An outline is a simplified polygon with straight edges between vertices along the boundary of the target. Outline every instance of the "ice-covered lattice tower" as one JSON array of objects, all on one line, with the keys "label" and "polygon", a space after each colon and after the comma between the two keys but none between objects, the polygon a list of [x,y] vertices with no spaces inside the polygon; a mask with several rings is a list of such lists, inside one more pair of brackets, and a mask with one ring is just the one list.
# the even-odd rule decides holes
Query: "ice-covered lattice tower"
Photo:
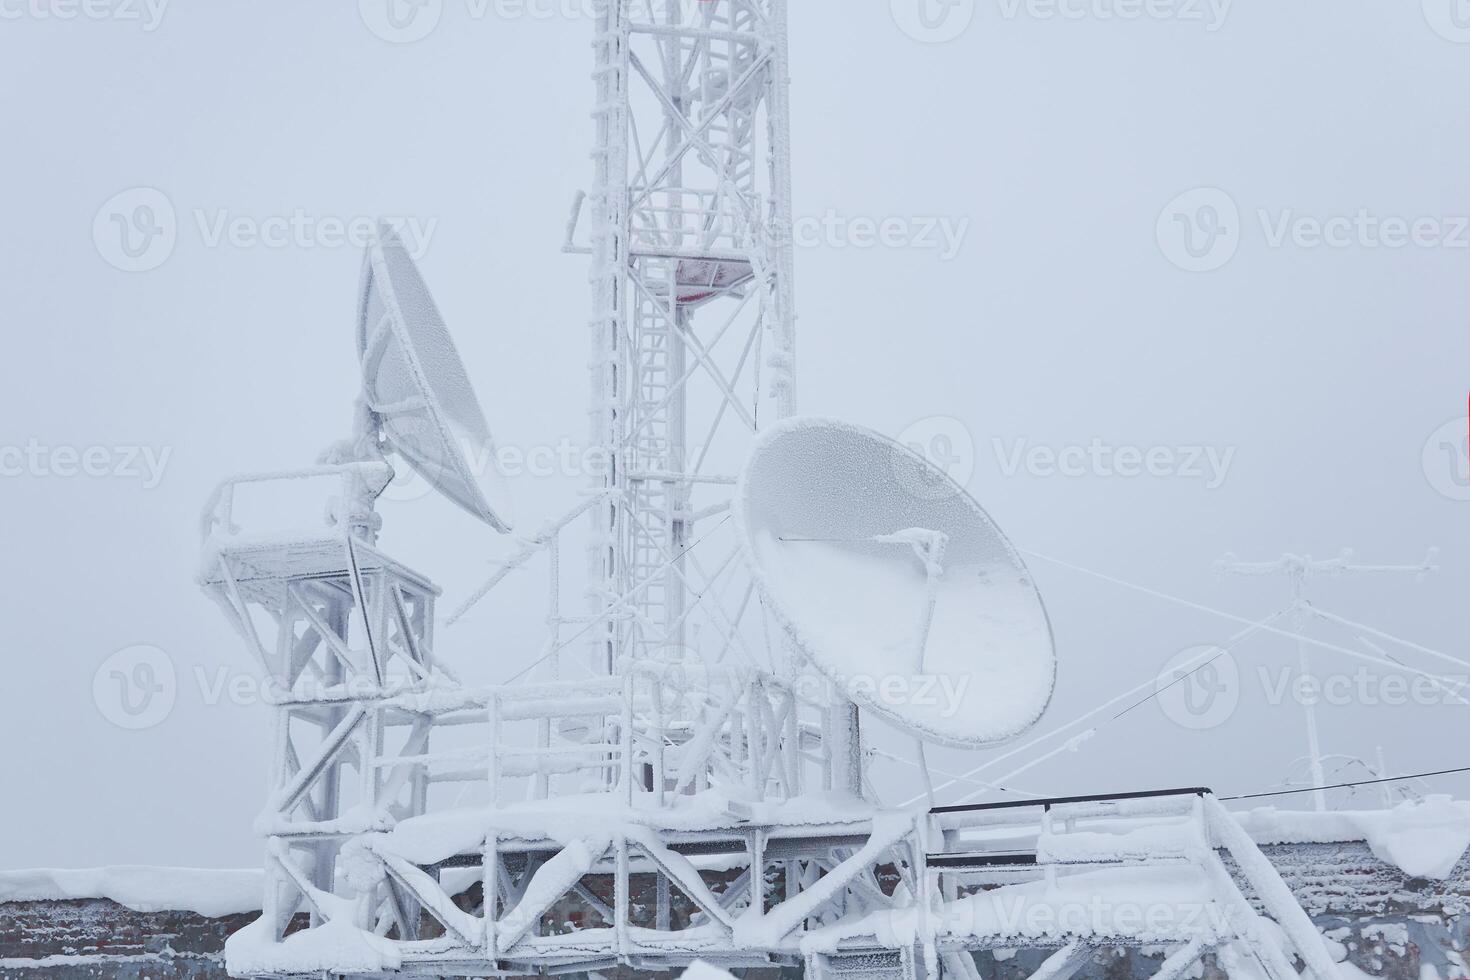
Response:
[{"label": "ice-covered lattice tower", "polygon": [[592,328],[592,440],[615,462],[605,480],[609,503],[595,511],[591,559],[599,611],[616,611],[595,634],[596,654],[611,672],[620,659],[668,659],[689,645],[728,650],[751,597],[744,582],[729,609],[693,599],[711,584],[688,547],[724,516],[729,490],[750,438],[760,425],[792,415],[795,405],[788,86],[785,0],[639,0],[600,4],[596,35],[595,182],[590,197],[594,301]]},{"label": "ice-covered lattice tower", "polygon": [[[595,5],[595,181],[571,218],[567,249],[591,255],[591,438],[611,465],[578,506],[526,536],[461,612],[511,575],[541,564],[549,576],[546,644],[505,686],[469,688],[433,656],[435,586],[378,549],[375,504],[395,465],[407,464],[484,524],[508,532],[509,510],[495,475],[470,463],[495,458],[489,432],[445,326],[404,246],[385,228],[369,253],[358,308],[363,390],[356,432],[312,470],[230,480],[208,509],[204,582],[277,683],[272,795],[257,827],[267,839],[265,913],[226,949],[232,975],[492,976],[679,969],[700,958],[728,967],[804,967],[817,976],[977,978],[973,952],[1027,945],[1047,950],[1045,980],[1066,980],[1094,951],[1133,940],[1168,951],[1163,976],[1176,980],[1212,949],[1259,961],[1268,980],[1295,976],[1218,859],[1223,846],[1259,880],[1260,867],[1209,794],[1192,791],[1141,801],[1038,802],[1023,811],[889,809],[877,804],[865,781],[857,705],[921,740],[972,748],[1014,737],[1036,721],[1050,696],[1055,660],[1042,602],[1016,552],[970,496],[927,462],[879,435],[838,423],[796,419],[786,0],[606,0]],[[995,884],[1023,904],[1079,869],[1106,876],[1073,883],[1122,894],[1150,867],[1167,898],[1220,904],[1222,920],[1169,921],[1147,938],[1111,928],[1014,936],[978,895]],[[235,499],[263,486],[317,481],[331,489],[312,526],[265,530],[243,517]],[[984,672],[951,713],[914,701],[889,703],[853,679],[909,681],[955,670]],[[561,595],[562,539],[589,522],[590,609],[579,615]],[[458,628],[485,630],[488,652],[507,612],[498,607]],[[1295,941],[1316,980],[1333,980],[1319,950]]]}]

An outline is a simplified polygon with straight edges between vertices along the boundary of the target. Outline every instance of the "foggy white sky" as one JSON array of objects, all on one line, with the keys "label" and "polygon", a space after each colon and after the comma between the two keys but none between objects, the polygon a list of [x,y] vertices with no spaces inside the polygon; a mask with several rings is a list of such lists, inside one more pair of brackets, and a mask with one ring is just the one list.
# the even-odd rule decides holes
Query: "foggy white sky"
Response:
[{"label": "foggy white sky", "polygon": [[[860,247],[824,235],[797,257],[801,407],[896,434],[931,416],[957,420],[975,446],[969,487],[1021,548],[1238,616],[1263,616],[1285,602],[1283,581],[1217,581],[1210,564],[1229,550],[1254,560],[1293,550],[1328,557],[1350,544],[1364,561],[1413,562],[1443,546],[1437,578],[1317,583],[1318,604],[1456,656],[1467,654],[1464,411],[1470,294],[1467,92],[1470,49],[1438,2],[1237,4],[1227,10],[1179,1],[1174,18],[1119,20],[1109,0],[1070,3],[1080,19],[1049,17],[1042,2],[963,0],[949,15],[974,20],[950,42],[924,44],[899,29],[912,8],[792,2],[796,213],[824,224],[886,219],[967,229],[952,257],[926,247]],[[0,448],[38,450],[0,485],[5,666],[0,867],[126,863],[255,866],[260,848],[249,827],[265,796],[269,712],[261,706],[205,703],[214,683],[252,670],[242,645],[195,586],[198,510],[228,473],[305,465],[348,429],[355,368],[351,333],[359,251],[320,240],[275,247],[210,239],[221,218],[408,216],[434,225],[422,263],[502,442],[525,447],[585,439],[585,260],[558,255],[568,203],[590,177],[590,23],[576,18],[476,17],[464,0],[445,0],[439,28],[417,44],[390,45],[368,31],[353,4],[172,3],[161,16],[58,19],[52,2],[0,3],[4,211],[0,295],[10,349],[0,361]],[[1226,793],[1270,788],[1303,751],[1301,711],[1269,702],[1259,678],[1296,657],[1284,640],[1258,640],[1238,650],[1241,707],[1220,727],[1191,732],[1149,703],[1014,782],[1037,792],[1074,793],[1204,784]],[[1034,562],[1059,638],[1060,688],[1039,733],[1152,676],[1181,649],[1225,639],[1239,624],[1048,562]],[[1351,704],[1321,708],[1325,749],[1370,757],[1380,745],[1393,771],[1461,766],[1467,708]],[[504,544],[448,504],[429,498],[384,503],[386,546],[445,586],[447,610],[475,586]],[[94,697],[94,674],[114,652],[141,643],[164,650],[177,669],[178,701],[160,725],[132,732],[110,723]],[[119,271],[94,244],[94,218],[112,196],[138,186],[160,190],[177,213],[177,244],[152,271]],[[1096,441],[1111,447],[1206,447],[1234,455],[1219,487],[1193,476],[1048,475],[1045,453]],[[500,680],[532,657],[534,629],[484,608],[439,644],[478,681]],[[1219,204],[1229,263],[1196,273],[1164,206],[1201,186],[1186,205]],[[523,478],[514,484],[523,521],[531,526],[574,501],[578,478]],[[1421,225],[1418,241],[1392,249],[1361,219],[1334,245],[1313,244],[1312,224],[1359,213]],[[71,475],[56,447],[105,448],[109,476]],[[168,454],[158,484],[124,466],[127,446]],[[901,767],[881,762],[876,778],[901,799],[918,785]],[[1435,448],[1445,424],[1461,434],[1457,454]],[[943,754],[941,766],[978,765],[984,755]],[[1326,672],[1355,669],[1320,652]]]}]

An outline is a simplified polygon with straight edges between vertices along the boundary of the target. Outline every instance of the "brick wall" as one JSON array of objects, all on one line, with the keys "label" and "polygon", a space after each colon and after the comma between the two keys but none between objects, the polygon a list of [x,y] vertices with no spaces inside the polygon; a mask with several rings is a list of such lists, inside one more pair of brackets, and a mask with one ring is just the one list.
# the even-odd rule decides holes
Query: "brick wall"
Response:
[{"label": "brick wall", "polygon": [[211,919],[191,912],[136,912],[105,899],[0,903],[0,978],[7,980],[70,980],[74,978],[116,978],[120,980],[166,980],[226,977],[222,954],[225,937],[254,918],[255,913]]}]

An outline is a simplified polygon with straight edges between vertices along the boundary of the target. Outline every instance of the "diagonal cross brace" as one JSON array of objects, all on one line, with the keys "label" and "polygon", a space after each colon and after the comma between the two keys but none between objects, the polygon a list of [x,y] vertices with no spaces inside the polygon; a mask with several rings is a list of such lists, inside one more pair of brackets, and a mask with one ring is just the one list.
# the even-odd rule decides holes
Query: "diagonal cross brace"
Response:
[{"label": "diagonal cross brace", "polygon": [[1181,980],[1198,959],[1208,951],[1210,947],[1203,939],[1197,937],[1167,956],[1150,980]]},{"label": "diagonal cross brace", "polygon": [[1048,957],[1031,976],[1028,980],[1070,980],[1087,962],[1095,952],[1093,945],[1075,939]]},{"label": "diagonal cross brace", "polygon": [[525,887],[525,898],[499,920],[494,931],[497,948],[502,952],[511,948],[527,934],[544,913],[576,885],[608,852],[612,844],[608,837],[594,840],[576,840],[571,842],[538,869]]},{"label": "diagonal cross brace", "polygon": [[315,757],[297,773],[290,783],[280,789],[273,797],[270,804],[271,809],[280,814],[288,814],[325,770],[333,757],[347,741],[353,732],[366,716],[366,709],[359,703],[351,707],[338,725],[327,736]]},{"label": "diagonal cross brace", "polygon": [[[1236,820],[1214,796],[1207,796],[1202,800],[1211,835],[1230,853],[1268,911],[1281,927],[1305,964],[1307,973],[1317,980],[1338,980],[1337,968],[1322,936],[1274,867]],[[1281,961],[1286,959],[1276,943],[1264,937],[1250,935],[1245,938],[1255,946],[1264,946],[1268,957],[1279,969]],[[1245,900],[1215,854],[1211,853],[1217,877],[1222,876],[1243,904]],[[1294,977],[1295,971],[1287,959],[1286,966]]]},{"label": "diagonal cross brace", "polygon": [[628,834],[628,839],[647,853],[650,858],[663,874],[672,881],[708,916],[730,932],[734,927],[734,920],[701,878],[698,871],[686,857],[668,848],[650,831],[641,829]]},{"label": "diagonal cross brace", "polygon": [[884,820],[876,820],[870,837],[864,846],[821,879],[798,895],[779,904],[763,915],[755,914],[760,910],[753,909],[737,921],[734,934],[737,943],[754,947],[771,946],[783,940],[821,907],[836,898],[856,878],[877,863],[885,852],[915,830],[913,815],[895,814]]}]

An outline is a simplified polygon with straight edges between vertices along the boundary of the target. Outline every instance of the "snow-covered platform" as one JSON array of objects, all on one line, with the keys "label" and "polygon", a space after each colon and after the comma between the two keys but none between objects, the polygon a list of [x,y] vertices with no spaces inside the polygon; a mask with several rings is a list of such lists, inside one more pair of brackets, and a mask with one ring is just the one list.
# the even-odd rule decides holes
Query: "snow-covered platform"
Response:
[{"label": "snow-covered platform", "polygon": [[[346,877],[369,889],[386,877],[401,907],[364,929],[360,909],[327,893],[308,891],[319,926],[273,941],[263,920],[230,940],[229,964],[236,975],[294,975],[349,963],[359,972],[427,975],[556,974],[626,967],[653,972],[676,970],[698,959],[745,967],[804,966],[812,974],[961,975],[974,980],[977,962],[1006,963],[1021,950],[1047,954],[1035,973],[1043,980],[1064,980],[1125,949],[1160,958],[1161,979],[1197,975],[1203,962],[1256,978],[1337,980],[1349,946],[1327,932],[1375,927],[1393,943],[1410,927],[1404,916],[1434,928],[1438,974],[1447,980],[1461,969],[1454,939],[1470,894],[1465,858],[1470,807],[1441,799],[1371,814],[1230,813],[1205,790],[1152,795],[912,812],[880,811],[857,801],[826,796],[748,807],[709,792],[664,808],[625,807],[602,795],[413,817],[343,853]],[[415,935],[400,938],[402,909],[421,908]]]},{"label": "snow-covered platform", "polygon": [[[1203,949],[1224,921],[1224,909],[1182,862],[1155,867],[1134,849],[1146,842],[1181,859],[1200,842],[1184,823],[1141,830],[1138,816],[1114,817],[1110,840],[1091,837],[1080,820],[1066,831],[1067,806],[1059,806],[1050,832],[1044,832],[1035,806],[996,810],[979,819],[935,814],[942,841],[925,859],[930,874],[962,873],[969,884],[943,899],[935,930],[942,973],[967,972],[966,962],[988,980],[1046,979],[1073,969],[1075,980],[1136,980],[1174,973],[1170,958],[1199,940],[1193,975],[1218,976],[1221,958]],[[1263,809],[1233,814],[1316,928],[1341,980],[1451,980],[1468,975],[1460,953],[1470,941],[1470,864],[1463,841],[1470,832],[1470,805],[1435,799],[1389,811],[1323,814]],[[873,864],[859,888],[891,912],[817,916],[787,953],[744,952],[730,960],[730,933],[707,920],[676,883],[666,894],[669,930],[657,929],[661,898],[653,861],[636,841],[654,833],[692,888],[682,857],[719,904],[741,919],[749,912],[744,843],[755,829],[776,829],[765,836],[768,913],[785,894],[784,863],[821,845],[843,855],[871,840],[873,811],[854,810],[833,821],[839,800],[817,800],[725,817],[719,830],[692,830],[696,821],[713,819],[714,798],[661,814],[620,813],[611,821],[628,833],[629,905],[653,921],[625,930],[637,964],[652,973],[704,956],[735,966],[796,965],[816,958],[799,947],[824,948],[825,971],[866,977],[924,968],[907,940],[920,929],[915,905],[902,909],[904,870],[895,864]],[[7,978],[104,977],[222,975],[222,939],[259,909],[261,873],[111,867],[97,870],[0,872],[0,968]],[[568,971],[604,959],[619,930],[598,926],[601,913],[615,914],[618,851],[614,845],[537,919],[513,948],[517,970]],[[438,880],[454,907],[481,918],[486,811],[467,810],[403,823],[382,844]],[[509,895],[520,890],[520,923],[568,874],[537,876],[549,891],[532,895],[527,879],[587,822],[584,804],[509,809],[493,820]],[[467,973],[485,963],[427,945],[399,956],[400,973]],[[1228,851],[1218,852],[1226,872],[1277,942],[1281,937],[1250,877]],[[288,941],[276,949],[289,973],[296,952]],[[424,936],[437,931],[431,915],[425,913]]]}]

